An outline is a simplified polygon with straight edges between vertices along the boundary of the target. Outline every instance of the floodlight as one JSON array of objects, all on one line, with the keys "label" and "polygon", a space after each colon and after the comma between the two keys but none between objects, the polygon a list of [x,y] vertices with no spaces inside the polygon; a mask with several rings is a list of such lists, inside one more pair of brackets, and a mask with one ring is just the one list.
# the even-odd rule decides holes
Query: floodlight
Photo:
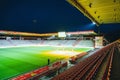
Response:
[{"label": "floodlight", "polygon": [[95,24],[97,23],[93,22],[91,23]]}]

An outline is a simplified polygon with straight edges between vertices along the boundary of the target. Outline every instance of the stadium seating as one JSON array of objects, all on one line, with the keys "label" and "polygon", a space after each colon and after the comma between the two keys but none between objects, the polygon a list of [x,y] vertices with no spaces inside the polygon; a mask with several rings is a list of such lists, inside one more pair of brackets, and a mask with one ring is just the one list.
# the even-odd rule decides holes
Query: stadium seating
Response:
[{"label": "stadium seating", "polygon": [[28,46],[41,45],[56,46],[60,46],[73,47],[73,46],[76,47],[94,47],[94,45],[93,41],[89,40],[78,40],[80,41],[76,40],[0,40],[0,47],[7,47],[22,46]]},{"label": "stadium seating", "polygon": [[[95,77],[97,71],[105,58],[108,53],[109,53],[111,54],[110,57],[109,62],[113,61],[112,60],[113,53],[112,55],[111,53],[112,50],[113,52],[112,48],[114,47],[113,44],[111,44],[99,50],[92,55],[80,62],[74,66],[72,67],[60,74],[51,79],[52,80],[94,80],[94,76]],[[111,65],[110,67],[111,64],[108,63],[108,66],[106,68],[110,69]],[[106,78],[106,76],[103,76],[103,78]],[[107,73],[103,74],[106,75],[106,74]]]},{"label": "stadium seating", "polygon": [[[92,40],[82,40],[75,46],[81,47],[93,47],[94,45]],[[88,46],[86,46],[86,45],[87,45]]]}]

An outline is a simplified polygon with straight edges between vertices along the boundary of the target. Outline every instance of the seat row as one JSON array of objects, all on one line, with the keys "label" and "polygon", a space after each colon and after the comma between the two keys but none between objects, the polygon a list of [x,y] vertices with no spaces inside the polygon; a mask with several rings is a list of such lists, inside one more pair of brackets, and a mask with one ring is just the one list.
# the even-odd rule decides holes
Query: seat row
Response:
[{"label": "seat row", "polygon": [[96,74],[97,70],[102,63],[102,62],[108,53],[109,49],[111,49],[111,46],[113,45],[109,45],[105,47],[96,52],[92,55],[84,60],[80,62],[74,66],[72,67],[60,74],[51,79],[52,80],[83,80],[83,77],[85,80],[89,80],[92,79],[95,74]]}]

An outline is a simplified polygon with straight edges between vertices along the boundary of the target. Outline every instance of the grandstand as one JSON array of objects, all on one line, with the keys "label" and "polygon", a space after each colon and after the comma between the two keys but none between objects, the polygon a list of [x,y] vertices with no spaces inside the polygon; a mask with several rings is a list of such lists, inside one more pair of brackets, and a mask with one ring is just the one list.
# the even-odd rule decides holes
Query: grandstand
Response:
[{"label": "grandstand", "polygon": [[[67,46],[72,47],[74,45],[74,47],[94,47],[94,45],[93,41],[89,40],[82,40],[78,43],[75,45],[73,44],[75,44],[76,40],[49,40],[51,41],[47,40],[0,40],[0,45],[1,49],[3,47],[10,47],[14,46],[12,47],[17,46],[15,47],[19,46],[17,47],[22,46],[28,46],[41,45],[46,45],[51,46],[49,45],[54,46]],[[43,42],[45,44],[40,44]]]}]

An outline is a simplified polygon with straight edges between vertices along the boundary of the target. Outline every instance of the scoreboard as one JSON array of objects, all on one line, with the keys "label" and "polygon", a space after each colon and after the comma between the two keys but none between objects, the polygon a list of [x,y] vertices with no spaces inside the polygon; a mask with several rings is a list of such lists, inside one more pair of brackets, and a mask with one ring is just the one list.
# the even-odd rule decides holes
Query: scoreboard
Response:
[{"label": "scoreboard", "polygon": [[58,32],[58,37],[66,37],[66,33],[64,32]]}]

